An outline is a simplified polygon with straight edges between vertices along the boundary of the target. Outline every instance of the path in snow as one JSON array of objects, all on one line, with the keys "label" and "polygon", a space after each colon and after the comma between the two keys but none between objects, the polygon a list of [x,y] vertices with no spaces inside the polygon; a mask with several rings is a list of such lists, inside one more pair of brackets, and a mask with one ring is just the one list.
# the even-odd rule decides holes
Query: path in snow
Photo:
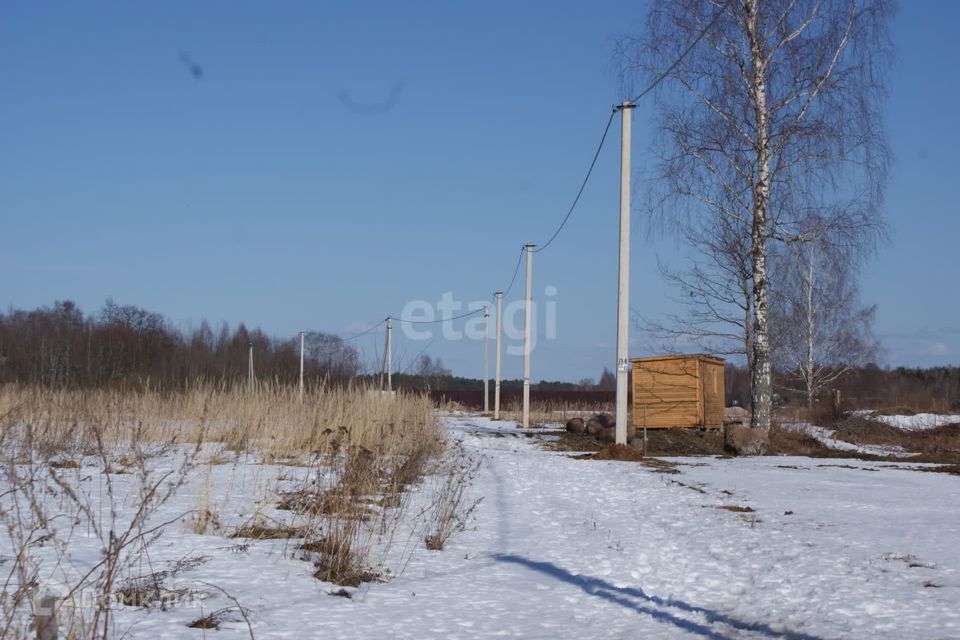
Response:
[{"label": "path in snow", "polygon": [[[417,558],[402,578],[370,589],[362,602],[344,602],[324,617],[323,629],[341,637],[416,637],[793,638],[960,637],[957,569],[960,565],[957,478],[940,474],[877,468],[885,466],[854,461],[851,469],[799,458],[687,459],[681,475],[662,475],[633,463],[580,461],[539,449],[535,441],[522,437],[491,437],[490,428],[505,427],[478,417],[449,417],[448,426],[487,458],[475,488],[485,499],[478,510],[474,530],[461,534],[441,554]],[[757,512],[739,515],[716,507],[731,504],[752,506]]]}]

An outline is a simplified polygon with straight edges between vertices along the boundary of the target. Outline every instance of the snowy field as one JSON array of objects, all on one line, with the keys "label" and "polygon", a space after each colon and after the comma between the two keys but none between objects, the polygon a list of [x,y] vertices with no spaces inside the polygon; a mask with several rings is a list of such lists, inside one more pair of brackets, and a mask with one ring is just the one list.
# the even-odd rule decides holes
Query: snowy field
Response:
[{"label": "snowy field", "polygon": [[[348,589],[352,598],[329,596],[337,587],[312,578],[310,564],[297,557],[295,540],[246,541],[193,533],[182,514],[196,508],[200,490],[208,491],[228,531],[256,514],[279,519],[291,517],[274,509],[276,488],[306,472],[298,467],[258,464],[251,458],[203,468],[153,520],[169,523],[139,562],[141,572],[168,571],[164,588],[194,595],[188,603],[161,608],[118,607],[114,612],[115,635],[138,638],[308,638],[689,638],[960,638],[960,477],[912,470],[920,465],[800,458],[674,458],[680,474],[659,473],[639,463],[580,460],[552,451],[508,425],[470,415],[444,417],[450,437],[461,440],[468,454],[482,462],[469,492],[480,501],[466,530],[456,535],[443,551],[428,551],[422,542],[423,509],[429,486],[414,493],[406,521],[385,553],[385,564],[394,575],[389,581]],[[78,530],[60,567],[40,566],[40,581],[84,571],[98,558],[97,544]],[[246,610],[250,625],[236,613],[226,616],[220,630],[189,629],[186,625],[203,614],[234,605],[227,592]],[[85,467],[75,473],[96,488],[96,470]]]}]

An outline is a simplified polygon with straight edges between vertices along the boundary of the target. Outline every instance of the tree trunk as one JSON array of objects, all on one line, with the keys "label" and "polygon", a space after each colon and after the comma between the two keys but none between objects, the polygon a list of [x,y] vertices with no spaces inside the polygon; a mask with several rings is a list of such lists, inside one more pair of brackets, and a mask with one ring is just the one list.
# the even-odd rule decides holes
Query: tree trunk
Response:
[{"label": "tree trunk", "polygon": [[814,397],[816,393],[814,368],[815,364],[814,353],[815,320],[814,309],[814,287],[813,248],[808,252],[805,278],[806,296],[806,347],[805,376],[808,416],[812,416]]},{"label": "tree trunk", "polygon": [[770,150],[764,62],[764,54],[757,30],[757,0],[747,0],[745,7],[747,15],[747,27],[751,50],[751,87],[756,129],[755,134],[756,177],[752,192],[751,256],[753,283],[754,324],[753,333],[753,369],[751,375],[751,427],[768,431],[771,424],[772,403],[771,366],[768,326],[768,289],[765,242],[767,234],[767,210],[770,188]]}]

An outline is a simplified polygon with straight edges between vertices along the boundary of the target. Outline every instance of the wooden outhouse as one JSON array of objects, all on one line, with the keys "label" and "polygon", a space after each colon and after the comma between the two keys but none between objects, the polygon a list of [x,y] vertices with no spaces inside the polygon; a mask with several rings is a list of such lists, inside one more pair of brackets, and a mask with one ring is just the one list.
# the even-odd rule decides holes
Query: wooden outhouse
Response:
[{"label": "wooden outhouse", "polygon": [[632,360],[632,413],[634,427],[643,428],[645,417],[647,428],[705,427],[718,429],[722,426],[724,411],[724,360],[700,354],[640,358]]}]

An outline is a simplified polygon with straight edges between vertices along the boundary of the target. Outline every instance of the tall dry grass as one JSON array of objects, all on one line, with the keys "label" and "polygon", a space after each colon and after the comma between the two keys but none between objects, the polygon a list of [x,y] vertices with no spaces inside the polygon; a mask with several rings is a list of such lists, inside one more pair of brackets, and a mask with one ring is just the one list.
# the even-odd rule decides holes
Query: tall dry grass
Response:
[{"label": "tall dry grass", "polygon": [[391,398],[365,385],[321,386],[308,391],[302,401],[294,387],[261,384],[254,391],[199,383],[185,392],[162,392],[150,389],[128,390],[105,389],[83,390],[52,390],[34,386],[9,384],[0,386],[0,428],[10,437],[30,437],[35,445],[66,452],[84,452],[98,437],[111,444],[127,444],[135,437],[140,443],[221,443],[233,451],[256,451],[273,456],[295,455],[306,452],[332,452],[348,443],[375,451],[403,451],[424,438],[439,439],[431,404],[425,395],[399,393]]},{"label": "tall dry grass", "polygon": [[[149,544],[165,527],[176,526],[186,513],[167,519],[162,507],[180,490],[188,491],[195,480],[201,481],[188,527],[195,533],[244,538],[283,537],[304,539],[299,548],[313,564],[317,579],[349,585],[381,576],[383,560],[402,519],[406,488],[417,482],[443,450],[443,439],[427,396],[402,393],[389,397],[365,385],[320,386],[300,397],[296,388],[268,384],[249,390],[200,384],[179,393],[148,389],[55,390],[12,384],[0,386],[0,551],[15,559],[0,568],[0,591],[13,596],[0,599],[0,638],[21,637],[28,619],[61,627],[77,638],[108,638],[115,632],[111,605],[130,583],[150,582],[153,592],[161,593],[159,572],[140,577],[135,571]],[[253,459],[301,468],[300,484],[286,490],[277,508],[291,512],[292,522],[276,524],[256,516],[240,530],[223,530],[210,485],[210,470],[226,449],[253,455]],[[49,572],[43,565],[61,566],[78,532],[99,541],[104,550],[100,562],[73,575],[49,620],[38,607],[36,587]],[[89,609],[76,605],[78,594],[94,593],[99,604]],[[84,478],[97,480],[97,493],[84,488]],[[42,559],[42,549],[56,549],[52,559]],[[205,477],[196,478],[206,464]],[[206,456],[212,448],[217,459]]]},{"label": "tall dry grass", "polygon": [[[610,413],[614,411],[613,403],[599,402],[569,402],[547,401],[530,401],[530,424],[536,426],[546,426],[563,424],[572,417],[579,417],[586,418],[599,413]],[[522,418],[522,400],[516,400],[505,404],[501,408],[501,418],[508,420],[514,420],[519,422]]]}]

